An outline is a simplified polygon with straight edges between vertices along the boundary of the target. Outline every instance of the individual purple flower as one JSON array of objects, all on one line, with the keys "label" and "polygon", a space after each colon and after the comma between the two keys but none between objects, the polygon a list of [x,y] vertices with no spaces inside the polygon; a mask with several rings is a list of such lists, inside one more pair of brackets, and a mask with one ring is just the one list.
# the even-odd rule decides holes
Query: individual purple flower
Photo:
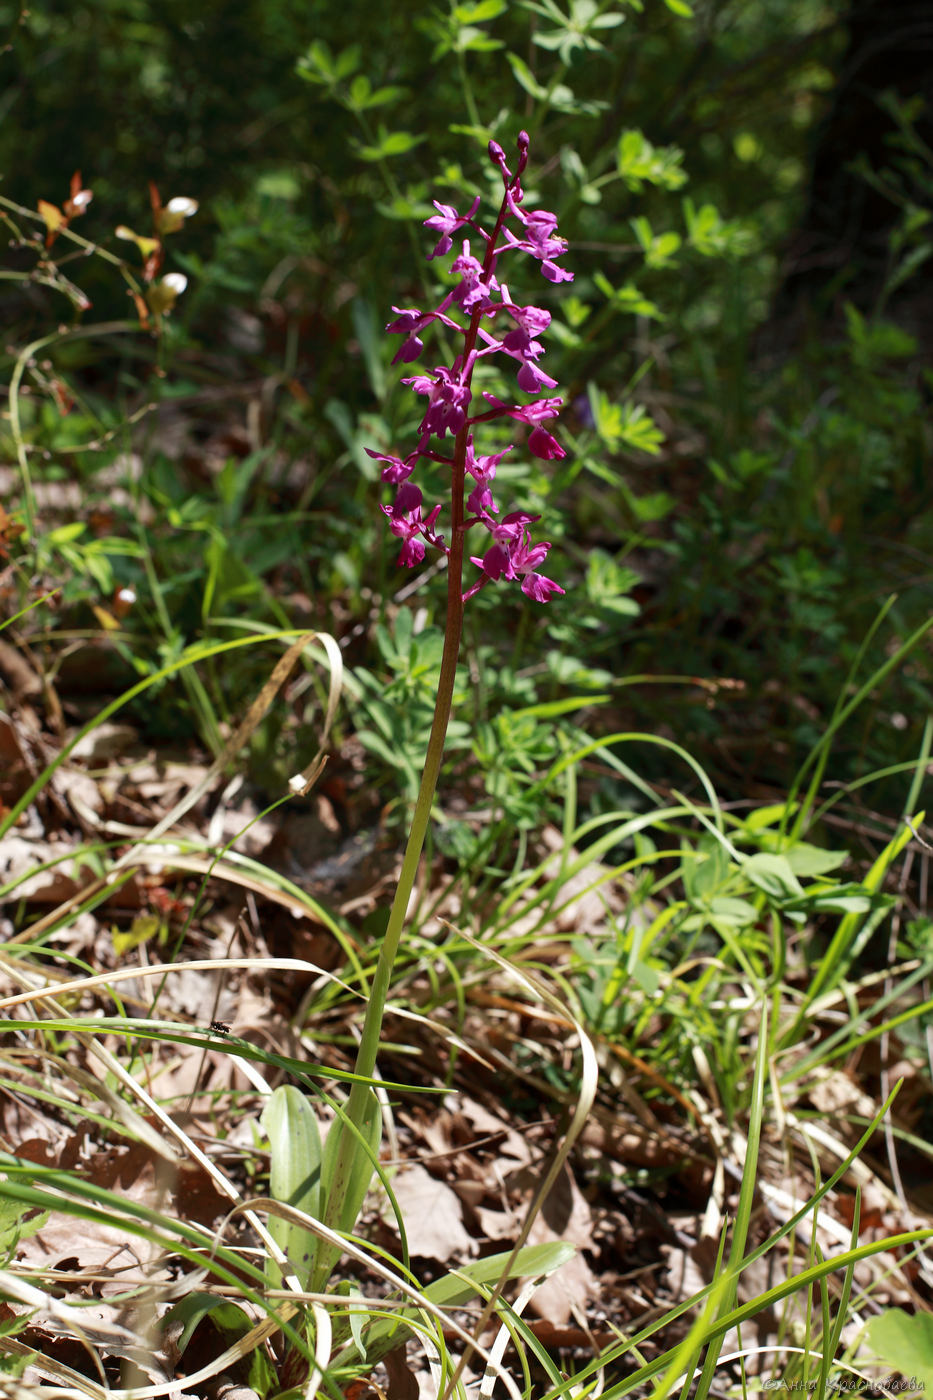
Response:
[{"label": "individual purple flower", "polygon": [[392,306],[398,317],[386,326],[386,331],[390,333],[404,334],[406,338],[402,346],[393,358],[392,365],[401,361],[410,363],[419,357],[423,349],[423,343],[419,334],[434,321],[439,321],[458,334],[462,329],[452,318],[444,314],[443,309],[425,313],[416,308],[404,309]]},{"label": "individual purple flower", "polygon": [[538,259],[542,264],[542,274],[553,283],[573,280],[573,273],[556,265],[554,259],[563,255],[567,250],[567,241],[556,235],[557,216],[546,210],[534,210],[527,213],[519,208],[514,199],[509,201],[512,211],[524,226],[526,237],[518,240],[507,227],[503,232],[508,246],[521,250]]},{"label": "individual purple flower", "polygon": [[495,141],[490,140],[488,148],[491,159],[499,166],[507,192],[511,191],[520,190],[519,179],[524,170],[527,163],[530,139],[526,132],[520,130],[516,142],[519,153],[519,160],[514,176],[509,170],[504,151]]},{"label": "individual purple flower", "polygon": [[423,518],[421,509],[423,498],[420,488],[410,482],[402,483],[392,507],[382,505],[381,509],[388,518],[391,532],[403,541],[398,561],[400,566],[411,567],[423,561],[425,554],[425,546],[420,537],[424,536],[431,543],[443,548],[441,537],[436,536],[433,528],[441,509],[440,505],[435,506],[427,518]]},{"label": "individual purple flower", "polygon": [[432,201],[439,213],[424,221],[425,225],[441,235],[432,253],[427,256],[429,261],[448,252],[452,246],[452,234],[461,227],[471,222],[479,207],[482,198],[477,195],[467,215],[459,216],[455,208],[436,201]]},{"label": "individual purple flower", "polygon": [[513,511],[508,514],[500,521],[487,520],[488,527],[496,543],[507,546],[519,544],[526,532],[525,527],[540,520],[540,515],[535,515],[522,511]]},{"label": "individual purple flower", "polygon": [[478,304],[482,304],[484,310],[491,306],[493,293],[498,289],[498,284],[494,275],[485,273],[483,265],[470,253],[470,240],[463,240],[462,252],[451,265],[451,272],[462,279],[459,287],[454,292],[454,299],[465,312],[471,312]]},{"label": "individual purple flower", "polygon": [[563,403],[561,398],[547,398],[523,405],[512,405],[506,403],[490,392],[484,391],[483,398],[494,405],[494,411],[483,415],[482,418],[491,417],[509,416],[519,421],[531,424],[535,424],[545,419],[557,416]]},{"label": "individual purple flower", "polygon": [[411,475],[415,465],[420,455],[417,451],[413,453],[404,461],[392,455],[380,453],[366,447],[365,452],[374,459],[388,464],[382,469],[381,478],[384,482],[396,484],[406,481]]},{"label": "individual purple flower", "polygon": [[482,557],[471,556],[471,562],[481,568],[486,576],[475,585],[466,596],[471,596],[490,579],[496,581],[505,573],[509,577],[510,559],[508,548],[501,544],[493,544]]},{"label": "individual purple flower", "polygon": [[516,323],[516,328],[505,336],[503,343],[508,349],[518,350],[524,344],[545,333],[550,325],[552,317],[547,310],[534,306],[519,306],[513,303],[507,286],[502,286],[503,307]]},{"label": "individual purple flower", "polygon": [[510,543],[494,543],[482,557],[471,556],[471,561],[481,569],[484,576],[468,590],[464,597],[469,599],[489,581],[497,581],[503,577],[508,580],[521,580],[522,591],[528,596],[539,602],[546,602],[552,593],[564,593],[563,589],[552,580],[538,573],[536,568],[545,558],[551,546],[548,541],[532,545],[526,530],[522,529],[517,540]]},{"label": "individual purple flower", "polygon": [[537,602],[546,603],[549,599],[552,593],[564,594],[565,590],[554,581],[547,577],[534,572],[529,572],[523,578],[521,584],[522,593]]},{"label": "individual purple flower", "polygon": [[467,444],[465,463],[466,472],[472,476],[476,483],[467,501],[467,511],[480,517],[489,512],[497,513],[497,508],[492,496],[490,485],[495,476],[497,467],[504,456],[513,449],[510,446],[495,454],[476,457],[471,437]]},{"label": "individual purple flower", "polygon": [[[500,417],[504,414],[523,423],[534,423],[528,443],[528,450],[546,461],[553,456],[566,456],[557,439],[541,427],[541,419],[553,419],[559,411],[564,399],[538,399],[533,403],[503,403],[503,399],[497,399],[495,393],[483,393],[483,398],[496,407],[489,417]],[[482,417],[488,416],[483,412]]]},{"label": "individual purple flower", "polygon": [[[542,388],[552,388],[556,386],[557,381],[546,374],[537,366],[530,356],[524,359],[517,376],[517,383],[524,392],[533,393],[540,392]],[[543,348],[538,346],[536,342],[531,342],[530,351],[536,347],[539,354]]]},{"label": "individual purple flower", "polygon": [[406,310],[393,306],[393,310],[398,313],[397,319],[385,327],[388,333],[403,333],[407,337],[393,359],[392,364],[402,361],[409,364],[419,357],[424,347],[419,333],[435,318],[436,313],[430,312],[426,314],[421,312],[416,308]]},{"label": "individual purple flower", "polygon": [[507,286],[502,285],[503,306],[517,323],[502,339],[486,349],[483,353],[489,353],[493,348],[499,350],[520,361],[521,367],[516,380],[523,392],[538,393],[544,388],[554,388],[557,381],[545,373],[536,362],[544,354],[544,347],[535,337],[545,331],[550,323],[551,317],[547,311],[534,306],[520,307],[512,303]]},{"label": "individual purple flower", "polygon": [[430,395],[430,401],[420,427],[421,433],[426,436],[433,434],[442,437],[448,432],[455,436],[464,425],[471,397],[470,385],[462,383],[458,376],[445,367],[437,367],[434,372],[436,379],[429,376],[415,376],[401,382],[412,385],[416,392]]}]

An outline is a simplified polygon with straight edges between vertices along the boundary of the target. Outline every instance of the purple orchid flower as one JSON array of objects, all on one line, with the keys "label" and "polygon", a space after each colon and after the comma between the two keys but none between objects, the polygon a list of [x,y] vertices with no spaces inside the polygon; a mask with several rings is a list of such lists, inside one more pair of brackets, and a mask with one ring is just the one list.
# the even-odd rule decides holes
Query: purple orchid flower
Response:
[{"label": "purple orchid flower", "polygon": [[[402,547],[398,563],[411,568],[424,560],[427,545],[449,555],[450,547],[436,530],[440,504],[424,515],[422,490],[410,480],[421,458],[451,465],[461,486],[468,477],[472,488],[456,514],[457,530],[484,529],[491,539],[484,553],[469,556],[481,575],[462,595],[465,601],[491,582],[517,581],[526,596],[542,603],[565,590],[538,572],[551,546],[549,542],[532,543],[529,527],[540,518],[518,508],[502,516],[491,492],[498,465],[513,446],[485,456],[475,451],[473,429],[480,423],[507,416],[530,427],[526,445],[531,454],[543,460],[563,458],[565,451],[543,423],[557,416],[563,401],[558,397],[536,397],[524,404],[509,403],[486,391],[482,396],[488,407],[472,413],[472,378],[476,365],[499,353],[518,363],[517,385],[525,393],[537,396],[557,384],[538,364],[545,351],[540,339],[550,326],[551,314],[540,306],[517,304],[496,270],[501,253],[519,251],[539,261],[544,278],[554,283],[572,280],[572,274],[556,264],[567,250],[566,241],[557,234],[557,217],[546,209],[524,210],[521,178],[528,161],[529,137],[522,131],[517,138],[518,160],[513,172],[500,145],[489,143],[489,155],[503,177],[504,193],[492,236],[475,221],[481,200],[477,195],[465,216],[452,206],[433,201],[437,212],[424,222],[439,238],[428,260],[450,253],[456,232],[469,227],[485,245],[483,261],[471,250],[478,245],[465,237],[450,270],[459,280],[434,311],[394,307],[396,318],[386,329],[405,338],[392,363],[416,361],[424,349],[423,333],[435,320],[463,338],[463,348],[451,364],[401,381],[428,399],[417,448],[404,458],[366,448],[370,456],[383,463],[382,480],[398,487],[394,505],[381,507]],[[453,460],[442,455],[430,443],[449,435],[456,440]],[[503,315],[513,323],[503,334],[497,322]],[[453,318],[458,313],[468,319],[465,325]]]},{"label": "purple orchid flower", "polygon": [[460,217],[455,208],[432,200],[439,213],[424,221],[425,225],[441,235],[432,253],[427,256],[429,261],[448,252],[452,246],[452,234],[463,226],[471,223],[480,205],[481,197],[477,195],[468,214]]}]

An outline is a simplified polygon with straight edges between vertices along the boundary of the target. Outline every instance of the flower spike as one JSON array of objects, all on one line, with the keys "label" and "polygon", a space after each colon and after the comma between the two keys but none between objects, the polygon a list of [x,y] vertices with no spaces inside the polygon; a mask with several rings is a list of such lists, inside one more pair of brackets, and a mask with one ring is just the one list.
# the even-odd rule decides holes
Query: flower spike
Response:
[{"label": "flower spike", "polygon": [[[512,171],[502,147],[491,140],[488,154],[502,175],[504,190],[493,234],[476,222],[480,196],[462,216],[454,206],[433,201],[437,212],[424,222],[439,238],[428,260],[448,254],[460,229],[472,229],[479,241],[464,237],[449,270],[459,280],[434,312],[392,307],[396,317],[385,329],[405,337],[392,362],[411,363],[422,355],[424,331],[437,320],[464,341],[452,364],[401,381],[427,398],[417,448],[404,458],[366,448],[370,456],[383,463],[382,480],[398,488],[393,506],[381,506],[393,534],[402,541],[399,564],[410,568],[422,562],[428,546],[450,556],[450,547],[435,527],[442,508],[437,504],[424,514],[422,490],[411,479],[421,459],[450,464],[454,473],[456,530],[485,529],[490,538],[484,552],[469,556],[481,575],[462,595],[464,602],[490,582],[517,581],[526,596],[541,603],[564,590],[537,571],[551,547],[548,542],[533,543],[528,527],[540,518],[518,508],[501,515],[491,490],[499,462],[514,446],[482,456],[475,451],[473,430],[477,424],[505,416],[530,427],[526,442],[529,453],[542,460],[561,459],[566,452],[542,423],[557,416],[563,399],[543,396],[521,403],[506,402],[488,391],[481,396],[489,407],[473,413],[472,375],[477,364],[498,353],[517,363],[517,387],[522,393],[535,396],[557,384],[538,364],[545,351],[540,339],[550,326],[551,314],[538,306],[517,304],[496,270],[502,253],[522,252],[540,262],[543,276],[553,284],[571,280],[573,274],[558,265],[568,246],[557,233],[557,216],[546,210],[524,210],[521,178],[527,166],[530,141],[524,130],[517,137],[517,161]],[[455,440],[453,460],[442,455],[431,443],[448,435]],[[453,317],[458,312],[467,319],[465,324]],[[465,479],[471,479],[465,503]],[[485,249],[482,260],[472,251]]]}]

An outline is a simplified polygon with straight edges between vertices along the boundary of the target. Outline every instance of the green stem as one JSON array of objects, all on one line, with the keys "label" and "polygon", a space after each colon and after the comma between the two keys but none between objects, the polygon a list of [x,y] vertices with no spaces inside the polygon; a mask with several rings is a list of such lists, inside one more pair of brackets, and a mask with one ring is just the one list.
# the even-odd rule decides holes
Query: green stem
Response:
[{"label": "green stem", "polygon": [[[451,503],[451,528],[447,576],[448,591],[445,637],[433,719],[423,772],[399,878],[371,986],[354,1071],[357,1077],[351,1088],[344,1114],[331,1129],[339,1134],[336,1155],[323,1215],[325,1225],[338,1228],[356,1153],[360,1150],[358,1135],[349,1124],[363,1125],[370,1111],[371,1087],[392,975],[428,829],[441,766],[452,706],[463,627],[463,563],[465,547],[464,498],[467,450],[471,425],[465,422],[456,439],[452,468]],[[475,310],[464,338],[463,364],[470,364],[483,311]],[[487,273],[491,267],[496,241],[505,213],[505,201],[487,252]]]},{"label": "green stem", "polygon": [[441,767],[452,706],[463,624],[462,578],[465,532],[463,528],[465,463],[469,429],[466,425],[457,436],[452,473],[451,538],[448,559],[448,592],[445,637],[433,720],[423,773],[399,877],[371,987],[355,1067],[356,1079],[350,1091],[344,1117],[337,1121],[331,1130],[338,1133],[337,1152],[324,1212],[324,1223],[336,1228],[339,1221],[355,1155],[360,1149],[358,1137],[347,1124],[363,1124],[369,1112],[371,1088],[391,979],[427,833]]},{"label": "green stem", "polygon": [[[381,1027],[392,972],[426,836],[441,766],[452,705],[463,623],[462,574],[464,547],[463,514],[464,464],[466,448],[466,432],[464,428],[457,440],[453,471],[453,511],[450,553],[448,559],[448,591],[446,629],[434,714],[422,777],[398,883],[371,988],[354,1072],[366,1080],[372,1078],[381,1032]],[[356,1083],[351,1092],[347,1114],[354,1120],[354,1095],[366,1095],[367,1085]]]},{"label": "green stem", "polygon": [[[448,726],[450,721],[463,626],[463,565],[466,532],[464,500],[467,452],[473,419],[465,421],[456,438],[452,464],[451,501],[451,524],[447,577],[448,590],[445,636],[434,714],[420,786],[399,878],[371,986],[355,1066],[355,1077],[344,1112],[330,1130],[338,1135],[323,1214],[324,1224],[339,1230],[344,1204],[353,1174],[354,1161],[361,1150],[360,1133],[371,1114],[373,1078],[392,975],[425,842],[442,762]],[[467,387],[471,384],[476,344],[483,311],[481,306],[474,309],[464,333],[463,357],[458,359]],[[498,239],[507,214],[507,195],[504,195],[493,234],[488,240],[483,271],[484,279],[492,273]],[[325,1277],[315,1285],[322,1288],[328,1271],[325,1264]]]}]

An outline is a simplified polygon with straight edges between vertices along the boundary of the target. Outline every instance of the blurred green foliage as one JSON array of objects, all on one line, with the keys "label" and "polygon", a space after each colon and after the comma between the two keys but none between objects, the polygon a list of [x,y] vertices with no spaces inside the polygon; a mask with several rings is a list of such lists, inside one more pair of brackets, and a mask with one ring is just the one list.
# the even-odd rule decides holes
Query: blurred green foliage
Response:
[{"label": "blurred green foliage", "polygon": [[[523,610],[488,590],[473,602],[472,658],[545,699],[604,691],[607,723],[654,724],[714,758],[726,782],[785,782],[825,721],[886,593],[902,591],[875,648],[889,647],[929,609],[929,379],[916,329],[884,320],[886,304],[813,323],[813,333],[771,317],[785,251],[804,209],[810,155],[846,43],[844,0],[540,0],[390,5],[173,0],[40,0],[27,12],[3,3],[1,194],[24,206],[63,199],[74,170],[95,195],[81,232],[111,249],[117,224],[145,229],[151,180],[163,197],[196,197],[201,206],[170,250],[190,282],[156,344],[142,334],[106,348],[77,338],[49,348],[50,369],[28,366],[22,428],[35,478],[79,480],[82,531],[47,541],[65,572],[67,604],[124,583],[140,595],[118,643],[136,670],[214,630],[305,621],[345,634],[379,616],[378,646],[350,648],[366,666],[371,751],[392,742],[374,694],[422,644],[394,634],[384,601],[404,585],[376,508],[382,491],[366,445],[405,452],[417,419],[380,330],[392,307],[426,303],[445,276],[420,225],[436,199],[461,205],[499,179],[484,155],[490,135],[510,150],[519,125],[532,135],[528,198],[556,211],[577,279],[558,296],[543,283],[518,289],[554,312],[547,363],[569,401],[560,427],[569,455],[546,472],[514,456],[499,471],[505,493],[544,513],[570,604]],[[918,661],[844,738],[844,776],[912,756],[929,698],[926,673]],[[925,260],[930,170],[902,103],[902,149],[864,177],[896,189],[902,215],[891,236],[891,287],[906,288]],[[16,247],[0,294],[10,365],[23,344],[76,314],[37,274],[37,254]],[[93,317],[127,316],[126,293],[111,265],[88,258],[66,268],[94,302]],[[536,727],[502,720],[531,746],[495,784],[515,802],[540,763]],[[196,709],[208,732],[256,681],[228,676]],[[630,672],[700,677],[665,696],[624,682]],[[416,594],[428,626],[442,623],[442,593],[435,582]],[[62,380],[77,405],[62,416],[47,386]],[[478,696],[466,718],[495,725]]]}]

